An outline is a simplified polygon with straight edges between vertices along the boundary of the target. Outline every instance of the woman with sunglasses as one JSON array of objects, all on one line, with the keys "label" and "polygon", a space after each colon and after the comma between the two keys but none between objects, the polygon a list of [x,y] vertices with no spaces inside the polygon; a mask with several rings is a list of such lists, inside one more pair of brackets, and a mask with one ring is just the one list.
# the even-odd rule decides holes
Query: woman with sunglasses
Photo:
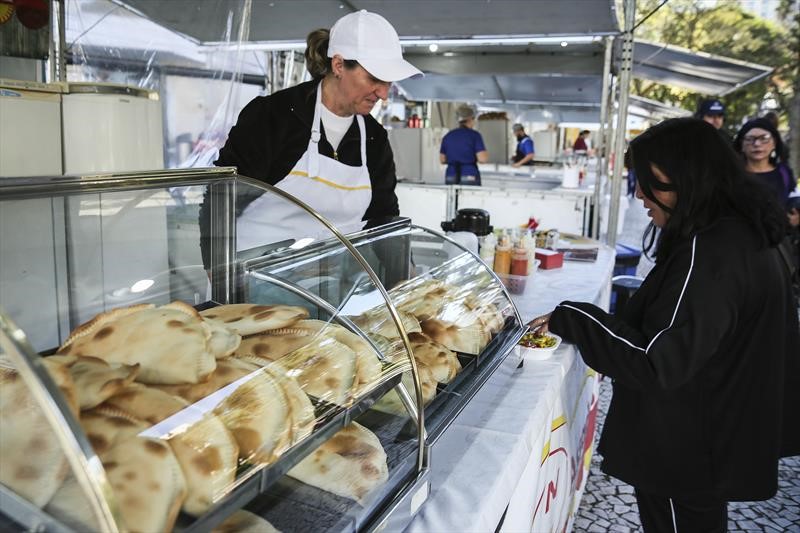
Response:
[{"label": "woman with sunglasses", "polygon": [[764,118],[758,118],[746,122],[738,132],[734,141],[735,150],[743,156],[746,170],[768,185],[776,194],[778,199],[783,205],[787,203],[790,193],[796,189],[797,180],[789,166],[783,161],[784,147],[780,134],[771,121]]},{"label": "woman with sunglasses", "polygon": [[564,301],[550,314],[535,319],[529,326],[542,331],[551,330],[577,346],[586,364],[613,379],[613,395],[597,451],[603,456],[602,471],[634,487],[644,532],[683,531],[723,532],[727,530],[727,502],[770,499],[777,491],[779,456],[800,454],[795,408],[799,402],[800,342],[797,310],[790,293],[788,273],[775,246],[783,237],[785,218],[768,190],[745,172],[730,146],[711,125],[695,118],[670,119],[647,130],[631,142],[626,158],[628,168],[636,169],[636,196],[642,200],[652,221],[645,234],[646,250],[657,263],[619,315],[611,315],[589,303]]}]

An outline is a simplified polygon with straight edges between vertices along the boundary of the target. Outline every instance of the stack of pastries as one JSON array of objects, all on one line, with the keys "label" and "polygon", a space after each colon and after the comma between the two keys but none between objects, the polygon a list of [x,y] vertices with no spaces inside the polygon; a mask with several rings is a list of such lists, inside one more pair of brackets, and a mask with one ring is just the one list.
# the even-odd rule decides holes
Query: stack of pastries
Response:
[{"label": "stack of pastries", "polygon": [[[233,488],[245,467],[270,464],[313,432],[320,406],[349,406],[376,384],[389,368],[409,369],[397,329],[384,306],[351,318],[369,339],[333,323],[311,319],[303,306],[232,304],[199,311],[181,301],[165,305],[136,305],[104,312],[74,330],[55,354],[42,361],[103,465],[119,511],[122,529],[133,531],[171,531],[180,512],[200,517]],[[13,365],[0,357],[0,483],[77,530],[97,529],[83,490],[71,471],[52,428]],[[456,353],[478,354],[503,326],[504,318],[491,301],[496,295],[491,287],[481,292],[430,279],[407,281],[390,292],[410,340],[427,404],[435,395],[438,383],[448,384],[462,368]],[[349,424],[290,470],[289,475],[322,489],[359,501],[388,478],[387,457],[377,437],[362,425]],[[388,412],[405,412],[394,390],[382,398],[375,407]],[[414,388],[408,371],[403,378],[407,387]]]}]

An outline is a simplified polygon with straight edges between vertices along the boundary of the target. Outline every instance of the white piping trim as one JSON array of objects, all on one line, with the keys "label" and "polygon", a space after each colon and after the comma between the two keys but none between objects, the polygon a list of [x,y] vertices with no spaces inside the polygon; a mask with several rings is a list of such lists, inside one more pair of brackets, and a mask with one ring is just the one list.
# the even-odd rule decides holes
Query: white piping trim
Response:
[{"label": "white piping trim", "polygon": [[571,309],[583,314],[591,319],[601,326],[608,334],[617,339],[622,341],[628,345],[633,348],[641,351],[646,352],[645,349],[635,345],[626,339],[617,335],[609,329],[592,315],[582,310],[577,308],[570,305],[563,304],[559,306]]},{"label": "white piping trim", "polygon": [[675,511],[672,498],[669,498],[669,500],[671,511],[672,517],[673,533],[677,533],[677,528],[675,515]]},{"label": "white piping trim", "polygon": [[697,236],[694,236],[692,243],[692,253],[690,265],[679,297],[674,310],[671,321],[668,326],[655,335],[648,345],[645,351],[647,353],[653,344],[661,334],[672,327],[675,321],[681,302],[686,290],[694,265],[696,245]]}]

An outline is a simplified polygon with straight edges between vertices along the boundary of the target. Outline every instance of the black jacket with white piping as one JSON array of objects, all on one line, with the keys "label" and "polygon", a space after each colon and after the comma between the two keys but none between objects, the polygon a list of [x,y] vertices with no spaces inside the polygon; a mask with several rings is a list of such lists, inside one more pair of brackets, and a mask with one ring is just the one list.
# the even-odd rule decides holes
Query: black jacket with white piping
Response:
[{"label": "black jacket with white piping", "polygon": [[800,365],[800,337],[797,310],[792,299],[787,273],[775,248],[763,248],[754,232],[741,220],[729,217],[676,246],[667,258],[659,262],[627,304],[622,316],[613,316],[588,303],[562,302],[551,315],[549,329],[577,345],[586,364],[613,379],[614,392],[599,447],[605,472],[647,492],[671,497],[692,495],[714,497],[728,501],[768,499],[776,493],[778,456],[800,453],[797,424],[788,424],[797,417]]}]

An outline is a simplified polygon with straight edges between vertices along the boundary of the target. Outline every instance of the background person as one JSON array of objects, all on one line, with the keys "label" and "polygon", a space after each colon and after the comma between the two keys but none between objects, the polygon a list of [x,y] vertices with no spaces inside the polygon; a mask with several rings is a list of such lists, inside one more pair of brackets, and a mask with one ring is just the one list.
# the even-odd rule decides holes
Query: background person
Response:
[{"label": "background person", "polygon": [[590,136],[590,130],[584,130],[580,132],[573,145],[573,151],[576,152],[581,151],[585,152],[588,150],[588,146],[586,142]]},{"label": "background person", "polygon": [[797,311],[790,293],[788,273],[776,247],[784,233],[784,216],[769,192],[742,168],[730,145],[708,124],[692,118],[670,119],[647,130],[631,142],[627,158],[637,177],[637,193],[652,219],[648,252],[655,254],[656,264],[618,317],[589,303],[564,301],[552,313],[531,321],[531,327],[553,331],[576,345],[588,365],[613,379],[613,395],[598,450],[603,457],[602,471],[634,486],[644,532],[681,531],[727,531],[727,501],[767,500],[777,492],[778,457],[800,453],[800,436],[795,419],[800,385],[800,339]]},{"label": "background person", "polygon": [[512,127],[512,131],[517,139],[516,153],[511,158],[513,167],[518,168],[524,165],[533,165],[533,160],[535,153],[533,140],[526,134],[523,126],[519,123],[515,123]]},{"label": "background person", "polygon": [[782,158],[784,151],[782,139],[772,122],[764,118],[759,118],[748,121],[741,127],[734,140],[734,147],[743,157],[746,170],[763,182],[774,192],[781,205],[785,206],[791,193],[796,189],[797,181],[793,172]]},{"label": "background person", "polygon": [[467,105],[461,105],[456,111],[459,127],[452,130],[446,134],[442,140],[440,151],[440,162],[447,165],[445,176],[445,184],[481,185],[480,174],[477,163],[487,163],[489,156],[480,133],[474,130],[475,113],[474,107]]},{"label": "background person", "polygon": [[[395,167],[386,131],[369,113],[378,101],[386,99],[392,82],[422,74],[403,58],[398,35],[389,22],[379,15],[362,10],[340,18],[330,30],[316,30],[307,37],[306,61],[312,80],[267,96],[254,98],[241,112],[215,162],[219,166],[236,166],[240,174],[274,185],[302,200],[337,226],[347,230],[367,219],[398,215]],[[237,250],[320,232],[321,226],[304,212],[273,194],[237,198]],[[201,209],[201,247],[208,267],[210,229],[209,202],[205,201]]]},{"label": "background person", "polygon": [[[762,117],[771,123],[775,130],[779,130],[779,115],[774,111],[770,111],[766,113]],[[782,142],[783,146],[781,154],[780,153],[781,160],[788,163],[790,161],[789,156],[788,144],[789,145],[788,139],[789,135],[787,133],[787,138],[782,138]]]},{"label": "background person", "polygon": [[720,130],[724,124],[725,112],[725,107],[718,99],[705,99],[700,102],[695,116],[712,125],[718,130]]}]

